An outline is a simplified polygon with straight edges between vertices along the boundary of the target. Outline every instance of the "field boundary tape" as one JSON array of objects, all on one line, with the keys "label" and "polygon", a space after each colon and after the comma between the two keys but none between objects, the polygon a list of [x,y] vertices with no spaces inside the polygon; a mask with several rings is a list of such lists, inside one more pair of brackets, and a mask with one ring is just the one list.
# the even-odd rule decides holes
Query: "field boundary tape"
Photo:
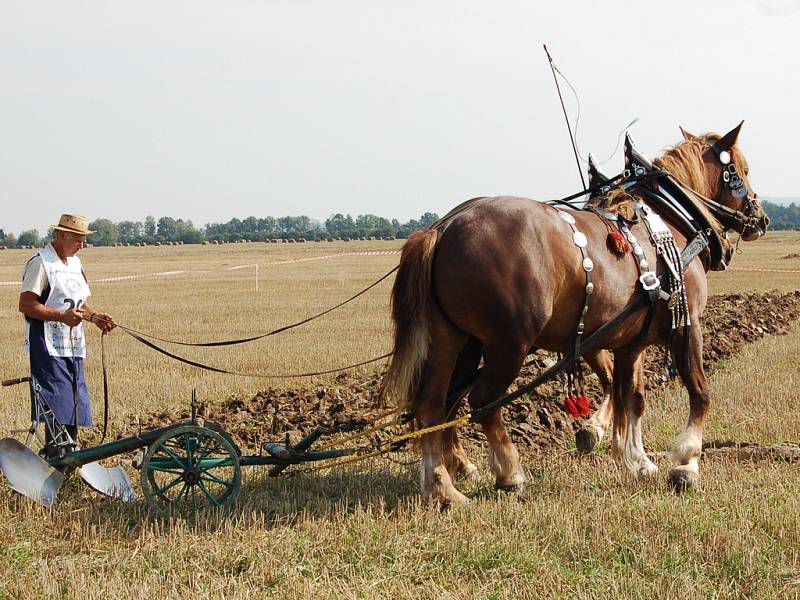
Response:
[{"label": "field boundary tape", "polygon": [[265,263],[265,265],[275,265],[288,264],[328,259],[351,256],[368,256],[391,255],[395,255],[400,254],[401,250],[388,250],[386,251],[371,251],[353,252],[341,253],[319,256],[285,260],[281,261],[274,261]]}]

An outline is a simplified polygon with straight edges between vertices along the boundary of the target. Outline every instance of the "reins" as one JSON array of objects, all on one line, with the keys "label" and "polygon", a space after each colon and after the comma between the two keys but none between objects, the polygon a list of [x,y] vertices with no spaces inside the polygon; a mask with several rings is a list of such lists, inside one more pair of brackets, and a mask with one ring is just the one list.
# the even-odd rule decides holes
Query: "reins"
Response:
[{"label": "reins", "polygon": [[[369,359],[337,368],[319,371],[298,373],[259,373],[235,371],[213,366],[186,358],[169,351],[150,340],[154,340],[186,346],[205,347],[213,347],[240,344],[265,338],[300,326],[325,315],[341,307],[362,295],[383,281],[399,268],[396,266],[377,280],[356,294],[328,309],[298,322],[278,328],[264,334],[247,338],[233,340],[197,343],[183,342],[160,337],[134,329],[118,323],[113,324],[131,337],[148,347],[170,358],[197,368],[219,373],[246,377],[274,379],[308,377],[330,374],[355,368],[383,360],[391,356],[391,352]],[[105,331],[101,339],[101,350],[103,370],[104,389],[107,405],[107,374],[104,341]],[[94,320],[109,323],[109,321],[95,314]]]},{"label": "reins", "polygon": [[185,346],[200,347],[214,347],[234,345],[250,342],[269,337],[300,326],[334,311],[354,300],[382,282],[398,269],[398,266],[395,267],[367,287],[354,295],[334,306],[314,315],[292,324],[280,327],[269,332],[251,337],[231,340],[194,343],[164,338],[148,333],[136,330],[132,328],[120,326],[125,332],[138,339],[137,335],[162,342]]}]

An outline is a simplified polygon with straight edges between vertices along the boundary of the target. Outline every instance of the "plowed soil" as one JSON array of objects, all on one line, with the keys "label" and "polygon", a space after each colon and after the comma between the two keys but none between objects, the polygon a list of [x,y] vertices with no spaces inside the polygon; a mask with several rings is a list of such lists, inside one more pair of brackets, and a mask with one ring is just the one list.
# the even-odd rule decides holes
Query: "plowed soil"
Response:
[{"label": "plowed soil", "polygon": [[[344,372],[330,385],[291,389],[269,388],[249,397],[232,397],[222,403],[202,403],[197,413],[208,420],[212,420],[229,432],[245,453],[257,452],[264,442],[285,440],[286,436],[293,442],[320,425],[342,432],[357,430],[365,425],[369,417],[379,413],[377,392],[381,375],[353,375]],[[705,369],[712,372],[715,364],[736,354],[744,344],[753,342],[767,335],[784,335],[800,315],[800,290],[790,293],[738,294],[713,296],[709,300],[703,320]],[[559,381],[538,387],[536,394],[517,401],[507,408],[506,418],[513,440],[520,446],[535,449],[564,445],[580,426],[580,420],[573,419],[563,408],[564,388]],[[125,425],[118,437],[134,434],[137,430],[161,427],[189,417],[188,411],[142,415],[138,423],[133,419]],[[670,383],[664,367],[664,351],[652,347],[648,352],[645,370],[648,390]],[[517,383],[523,385],[554,360],[552,356],[538,352],[530,366],[524,368]],[[596,407],[601,398],[600,387],[594,375],[587,377],[587,393]],[[462,440],[485,442],[477,426],[461,428]]]}]

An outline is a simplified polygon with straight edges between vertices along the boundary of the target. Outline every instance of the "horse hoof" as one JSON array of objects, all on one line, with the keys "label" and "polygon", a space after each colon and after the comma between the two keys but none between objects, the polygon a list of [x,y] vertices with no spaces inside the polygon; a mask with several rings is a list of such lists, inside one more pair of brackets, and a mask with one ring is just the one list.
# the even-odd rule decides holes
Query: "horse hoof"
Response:
[{"label": "horse hoof", "polygon": [[477,481],[481,479],[480,473],[478,467],[473,464],[460,473],[460,478],[464,480],[471,481]]},{"label": "horse hoof", "polygon": [[576,432],[575,439],[577,451],[582,454],[590,454],[598,442],[598,436],[593,431],[584,428]]},{"label": "horse hoof", "polygon": [[636,472],[636,477],[640,480],[645,480],[652,479],[658,472],[658,468],[655,464],[649,463],[642,464]]},{"label": "horse hoof", "polygon": [[442,511],[446,511],[459,505],[467,504],[470,502],[469,498],[454,488],[453,488],[448,492],[429,496],[428,501],[430,505],[438,508]]},{"label": "horse hoof", "polygon": [[699,474],[683,469],[672,469],[669,474],[668,480],[671,487],[676,494],[680,494],[687,491],[697,490],[700,486],[700,478]]},{"label": "horse hoof", "polygon": [[502,484],[495,483],[495,490],[508,494],[512,494],[516,499],[523,501],[527,499],[528,493],[527,482],[522,482],[518,483]]}]

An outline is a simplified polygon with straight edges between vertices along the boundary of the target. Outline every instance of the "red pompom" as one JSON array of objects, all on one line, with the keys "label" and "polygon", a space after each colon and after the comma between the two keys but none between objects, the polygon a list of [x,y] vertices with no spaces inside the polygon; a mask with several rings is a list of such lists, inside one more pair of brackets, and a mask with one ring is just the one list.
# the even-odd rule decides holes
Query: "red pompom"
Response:
[{"label": "red pompom", "polygon": [[591,411],[591,406],[588,399],[585,395],[581,394],[576,399],[575,404],[580,413],[580,416],[584,417],[589,415]]},{"label": "red pompom", "polygon": [[608,234],[607,242],[610,249],[619,254],[624,254],[630,251],[631,247],[623,235],[620,231],[614,230]]},{"label": "red pompom", "polygon": [[581,412],[576,403],[576,398],[573,396],[567,396],[565,399],[565,408],[568,413],[574,417],[577,418],[581,416]]}]

